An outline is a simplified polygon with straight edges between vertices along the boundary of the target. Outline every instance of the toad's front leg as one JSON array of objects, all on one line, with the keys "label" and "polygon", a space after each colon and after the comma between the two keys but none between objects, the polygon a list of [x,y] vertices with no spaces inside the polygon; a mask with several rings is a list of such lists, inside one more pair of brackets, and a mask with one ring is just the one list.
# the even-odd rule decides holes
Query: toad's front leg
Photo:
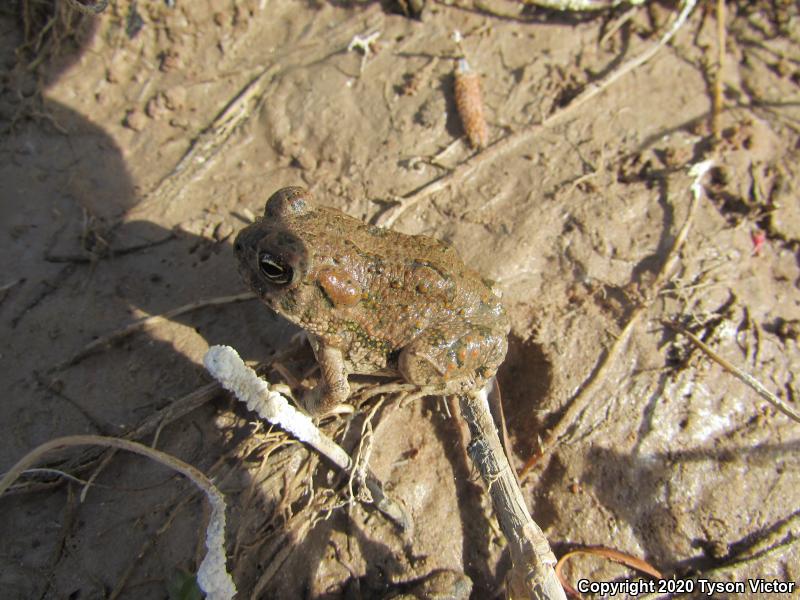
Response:
[{"label": "toad's front leg", "polygon": [[336,406],[346,402],[350,394],[350,389],[347,378],[348,372],[343,354],[340,349],[330,346],[319,340],[312,339],[312,345],[321,373],[321,379],[317,386],[307,395],[303,399],[306,410],[312,414],[321,414],[330,410]]}]

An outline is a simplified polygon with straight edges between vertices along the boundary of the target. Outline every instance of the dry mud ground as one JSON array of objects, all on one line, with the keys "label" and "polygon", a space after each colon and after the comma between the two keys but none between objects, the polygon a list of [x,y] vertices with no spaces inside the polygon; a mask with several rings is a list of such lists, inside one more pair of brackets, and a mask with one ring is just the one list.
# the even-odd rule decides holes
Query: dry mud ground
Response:
[{"label": "dry mud ground", "polygon": [[[375,414],[371,465],[415,521],[414,535],[405,541],[375,512],[345,503],[342,481],[298,444],[265,428],[230,398],[220,396],[175,419],[164,418],[171,404],[209,381],[200,361],[210,344],[230,344],[249,361],[272,361],[271,379],[314,377],[309,360],[272,358],[298,331],[253,300],[202,308],[158,323],[65,367],[63,363],[91,341],[139,319],[207,298],[244,293],[231,252],[231,235],[261,211],[266,197],[280,186],[305,184],[324,202],[366,220],[470,158],[453,100],[454,29],[464,34],[463,49],[482,79],[491,143],[529,127],[566,106],[580,91],[656,43],[677,7],[668,2],[583,16],[553,13],[515,3],[431,3],[419,22],[377,4],[276,0],[116,1],[98,18],[79,18],[59,3],[60,19],[47,28],[50,2],[18,1],[0,8],[2,71],[0,162],[0,318],[2,322],[0,470],[46,439],[77,432],[122,436],[154,416],[159,428],[138,437],[212,475],[228,498],[228,561],[242,598],[379,598],[437,568],[464,571],[474,583],[472,598],[501,598],[509,560],[485,493],[464,452],[465,436],[437,398],[400,405],[388,398]],[[523,479],[529,507],[559,556],[575,545],[603,545],[644,558],[668,576],[704,575],[716,581],[800,580],[800,428],[663,324],[675,319],[797,409],[800,216],[800,18],[793,2],[729,2],[721,142],[712,153],[709,128],[717,39],[716,13],[703,4],[656,57],[550,127],[536,129],[511,151],[472,157],[473,170],[400,214],[393,227],[450,241],[471,266],[497,281],[513,321],[509,357],[499,373],[518,468],[523,465],[591,379],[638,308],[645,311],[567,435]],[[0,586],[2,598],[191,598],[177,590],[202,554],[203,501],[187,482],[145,459],[119,454],[98,472],[98,455],[61,452],[47,463],[95,485],[38,472],[0,502]],[[660,291],[652,287],[690,207],[690,165],[710,156],[715,159],[676,270]],[[564,570],[571,579],[612,580],[632,575],[627,568],[593,557],[577,557]],[[350,450],[356,447],[365,412],[326,423]],[[381,34],[368,57],[346,50],[355,35]],[[236,97],[234,128],[214,122]]]}]

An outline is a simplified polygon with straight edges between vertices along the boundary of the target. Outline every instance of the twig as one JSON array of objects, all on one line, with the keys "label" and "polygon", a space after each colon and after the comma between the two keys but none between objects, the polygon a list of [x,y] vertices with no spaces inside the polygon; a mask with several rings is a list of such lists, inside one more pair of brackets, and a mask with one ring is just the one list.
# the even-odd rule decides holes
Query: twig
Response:
[{"label": "twig", "polygon": [[122,328],[105,335],[89,343],[81,350],[71,357],[53,367],[51,371],[58,371],[77,364],[96,351],[112,343],[116,342],[141,329],[169,320],[186,313],[202,308],[255,299],[255,294],[250,292],[240,294],[213,298],[201,300],[178,307],[157,315],[152,315],[138,320]]},{"label": "twig", "polygon": [[733,375],[752,389],[765,400],[771,404],[777,409],[795,421],[800,423],[800,414],[784,402],[753,377],[716,353],[700,339],[685,328],[674,322],[664,321],[664,324],[679,333],[687,337],[690,341],[724,369]]},{"label": "twig", "polygon": [[381,36],[381,31],[375,31],[371,33],[363,35],[355,35],[350,42],[347,48],[347,52],[360,51],[362,55],[359,72],[359,75],[363,74],[369,56],[375,52],[373,47],[376,46],[377,40]]},{"label": "twig", "polygon": [[[233,348],[226,346],[212,346],[207,352],[204,358],[204,363],[210,374],[252,410],[271,423],[280,427],[301,441],[309,445],[339,468],[348,473],[355,467],[346,451],[318,429],[311,419],[290,405],[284,396],[270,389],[267,382],[259,378],[255,371],[247,367]],[[410,530],[410,520],[396,503],[386,497],[381,483],[370,470],[367,470],[366,485],[371,495],[373,505],[403,531]]]},{"label": "twig", "polygon": [[199,470],[175,457],[132,441],[117,438],[89,435],[77,435],[53,439],[35,448],[18,461],[0,480],[0,497],[21,474],[35,464],[46,454],[54,450],[78,445],[97,445],[124,450],[139,454],[168,467],[186,477],[204,492],[212,508],[206,534],[206,544],[207,552],[198,570],[197,579],[199,585],[209,599],[216,600],[230,600],[236,594],[236,589],[225,565],[226,558],[224,549],[225,507],[223,495],[209,479]]},{"label": "twig", "polygon": [[660,40],[638,56],[630,60],[598,82],[589,84],[566,106],[555,112],[543,120],[502,138],[479,153],[461,163],[452,170],[400,198],[397,204],[391,206],[373,220],[377,226],[391,227],[402,214],[428,196],[443,190],[457,182],[466,179],[481,166],[491,163],[524,143],[529,143],[531,138],[562,120],[625,75],[647,62],[665,45],[670,41],[685,22],[698,0],[682,0],[682,7],[673,24]]},{"label": "twig", "polygon": [[21,278],[0,286],[0,304],[4,301],[8,294],[11,289],[20,284],[26,280],[23,278]]},{"label": "twig", "polygon": [[113,258],[126,255],[159,246],[177,238],[175,232],[171,232],[162,239],[118,249],[114,249],[109,247],[105,247],[103,252],[96,253],[65,255],[54,255],[46,252],[44,258],[46,262],[56,263],[87,263],[91,264],[103,258]]},{"label": "twig", "polygon": [[711,118],[711,129],[714,144],[718,144],[721,140],[721,131],[720,118],[723,108],[723,73],[725,61],[726,44],[725,9],[725,0],[717,0],[716,13],[717,11],[717,41],[718,51]]},{"label": "twig", "polygon": [[[777,542],[772,546],[748,556],[742,557],[736,557],[729,561],[723,564],[703,572],[695,576],[689,577],[692,581],[696,582],[702,579],[709,581],[721,580],[726,577],[730,577],[730,573],[736,568],[759,562],[769,557],[782,551],[787,552],[800,541],[800,537],[789,532],[782,540]],[[671,598],[672,594],[654,593],[637,597],[637,600],[654,600]],[[787,582],[796,588],[798,586],[793,582]]]},{"label": "twig", "polygon": [[627,345],[628,340],[633,330],[671,276],[680,258],[680,253],[689,233],[702,192],[701,180],[713,165],[712,161],[705,161],[695,165],[689,170],[694,179],[691,188],[691,200],[685,221],[678,233],[671,249],[646,297],[633,311],[627,323],[613,345],[589,379],[575,397],[571,400],[565,413],[548,434],[541,446],[541,450],[527,461],[520,473],[520,479],[524,477],[537,463],[542,456],[552,450],[564,434],[570,429],[594,398],[596,391],[603,385],[610,370]]},{"label": "twig", "polygon": [[478,469],[488,489],[497,518],[511,550],[512,568],[509,579],[511,589],[508,597],[553,600],[567,600],[555,572],[556,559],[543,532],[530,516],[522,493],[513,470],[507,459],[489,408],[487,388],[477,392],[459,397],[460,412],[468,425],[472,437],[467,449],[473,463]]},{"label": "twig", "polygon": [[568,559],[573,556],[582,555],[589,555],[598,556],[611,561],[631,567],[639,571],[647,574],[656,579],[661,579],[663,576],[660,571],[642,559],[627,553],[603,546],[582,546],[571,549],[560,557],[555,568],[556,573],[562,585],[569,595],[580,598],[579,594],[566,579],[563,573],[563,567]]},{"label": "twig", "polygon": [[[166,407],[148,416],[135,428],[123,437],[127,440],[139,439],[153,432],[161,424],[168,424],[195,410],[209,401],[223,390],[219,383],[213,382],[205,385],[190,393],[176,400]],[[86,450],[76,457],[51,466],[57,467],[62,471],[83,470],[102,457],[114,456],[116,449],[110,449],[105,452],[92,448]],[[8,493],[23,493],[36,491],[52,487],[53,483],[26,482],[11,488]],[[104,458],[98,470],[107,462],[108,458]],[[87,483],[90,483],[97,476],[96,472]]]},{"label": "twig", "polygon": [[627,3],[634,6],[642,5],[648,0],[524,0],[525,4],[530,4],[551,10],[556,10],[572,12],[576,12],[599,11],[614,8],[622,4]]},{"label": "twig", "polygon": [[209,167],[213,159],[237,129],[247,121],[258,105],[278,69],[276,65],[272,65],[253,78],[228,104],[205,130],[194,139],[190,147],[177,164],[141,202],[129,212],[127,219],[134,218],[140,214],[149,212],[155,205],[162,206],[166,209],[180,200],[189,189],[191,184]]},{"label": "twig", "polygon": [[309,44],[300,44],[297,49],[274,58],[274,63],[264,69],[244,86],[227,104],[208,126],[192,141],[191,146],[171,171],[147,194],[142,202],[128,212],[126,221],[145,214],[151,217],[152,210],[157,207],[165,212],[184,199],[195,181],[212,165],[215,159],[233,138],[233,134],[243,126],[257,110],[276,78],[291,67],[285,64],[292,53],[300,56],[299,65],[306,66],[322,59],[329,51],[330,47],[339,45],[344,36],[351,36],[355,28],[363,29],[365,22],[371,27],[382,18],[378,4],[372,6],[330,28],[329,38],[318,38],[313,41],[313,46],[321,46],[322,50],[311,53]]}]

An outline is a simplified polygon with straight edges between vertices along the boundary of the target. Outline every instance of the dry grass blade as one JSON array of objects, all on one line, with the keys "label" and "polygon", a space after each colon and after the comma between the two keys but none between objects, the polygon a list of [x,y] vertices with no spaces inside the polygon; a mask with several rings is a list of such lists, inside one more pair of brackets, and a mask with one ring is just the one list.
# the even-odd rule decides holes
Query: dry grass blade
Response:
[{"label": "dry grass blade", "polygon": [[73,356],[53,367],[51,371],[57,371],[75,365],[93,353],[142,329],[169,320],[186,313],[202,308],[256,299],[255,293],[250,292],[240,294],[213,298],[201,300],[178,307],[157,315],[152,315],[138,320],[120,329],[100,337],[88,344]]},{"label": "dry grass blade", "polygon": [[95,445],[124,450],[144,456],[169,468],[185,476],[204,492],[212,508],[212,512],[208,525],[206,541],[207,553],[198,570],[198,583],[210,599],[227,600],[233,597],[236,592],[233,582],[225,567],[224,535],[225,523],[225,505],[223,495],[201,471],[173,456],[132,441],[116,438],[88,435],[78,435],[57,438],[36,447],[16,463],[0,480],[0,497],[21,474],[41,460],[43,456],[52,451],[68,447],[84,445]]},{"label": "dry grass blade", "polygon": [[661,39],[639,55],[628,61],[599,81],[589,85],[568,104],[540,122],[534,123],[522,130],[508,135],[494,143],[482,152],[461,163],[450,172],[437,178],[399,199],[398,203],[390,207],[375,219],[375,225],[390,227],[399,219],[401,215],[425,198],[467,178],[483,165],[489,164],[526,143],[546,128],[552,127],[621,78],[653,58],[674,36],[684,24],[694,8],[697,0],[683,0],[680,11],[671,26]]},{"label": "dry grass blade", "polygon": [[662,573],[645,561],[629,554],[621,552],[617,550],[603,546],[588,546],[586,547],[576,548],[565,553],[558,561],[555,568],[556,574],[567,592],[577,598],[581,598],[579,594],[566,580],[562,572],[563,567],[567,560],[573,556],[584,554],[589,555],[599,556],[630,567],[647,574],[657,579],[662,578]]},{"label": "dry grass blade", "polygon": [[723,72],[724,68],[726,47],[725,0],[717,0],[716,13],[717,11],[717,41],[718,51],[711,116],[711,128],[713,140],[715,144],[721,142],[721,128],[720,119],[723,107]]},{"label": "dry grass blade", "polygon": [[602,360],[599,365],[578,393],[570,402],[564,415],[548,434],[541,446],[541,452],[531,457],[526,463],[520,473],[520,479],[524,477],[539,461],[542,456],[553,449],[560,439],[573,425],[589,405],[595,394],[599,390],[617,359],[622,353],[633,330],[671,276],[680,259],[680,254],[690,231],[702,192],[700,181],[713,165],[712,161],[704,161],[693,166],[689,173],[695,177],[691,187],[691,200],[684,223],[676,236],[673,245],[645,299],[633,311],[628,321],[611,348]]},{"label": "dry grass blade", "polygon": [[756,392],[760,396],[780,411],[796,422],[800,423],[800,414],[767,389],[767,388],[756,379],[716,353],[712,349],[696,336],[684,328],[675,323],[665,321],[664,324],[679,333],[687,337],[692,343],[723,368]]},{"label": "dry grass blade", "polygon": [[555,10],[571,12],[582,12],[607,10],[618,6],[627,2],[633,6],[644,4],[647,0],[524,0],[525,4],[530,4],[551,10]]}]

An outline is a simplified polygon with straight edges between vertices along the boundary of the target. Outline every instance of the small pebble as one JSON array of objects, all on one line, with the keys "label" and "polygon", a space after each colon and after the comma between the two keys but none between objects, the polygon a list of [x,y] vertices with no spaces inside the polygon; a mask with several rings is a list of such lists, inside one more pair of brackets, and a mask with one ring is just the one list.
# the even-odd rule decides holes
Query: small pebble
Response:
[{"label": "small pebble", "polygon": [[158,119],[166,115],[168,111],[165,102],[163,94],[159,93],[150,98],[147,103],[145,108],[145,112],[147,116],[153,119]]},{"label": "small pebble", "polygon": [[249,208],[245,207],[241,210],[242,217],[243,215],[250,223],[255,222],[256,218],[254,214]]},{"label": "small pebble", "polygon": [[180,56],[175,52],[171,50],[167,50],[160,55],[160,62],[159,69],[163,72],[168,72],[181,68],[181,63]]},{"label": "small pebble", "polygon": [[123,121],[124,126],[134,131],[141,131],[146,126],[147,120],[146,116],[139,110],[134,108],[127,111],[126,115]]},{"label": "small pebble", "polygon": [[174,111],[181,110],[185,105],[187,97],[187,91],[185,87],[181,86],[176,86],[164,92],[164,97],[167,108]]},{"label": "small pebble", "polygon": [[316,168],[317,162],[312,153],[306,148],[301,148],[294,153],[292,159],[303,169],[306,170],[312,170]]}]

